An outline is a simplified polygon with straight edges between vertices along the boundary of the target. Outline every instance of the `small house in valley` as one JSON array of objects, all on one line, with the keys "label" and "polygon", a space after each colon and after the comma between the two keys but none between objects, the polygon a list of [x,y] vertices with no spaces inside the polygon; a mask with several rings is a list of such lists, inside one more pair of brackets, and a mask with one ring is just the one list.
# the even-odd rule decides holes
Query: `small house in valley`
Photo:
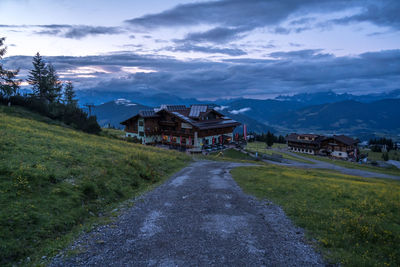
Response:
[{"label": "small house in valley", "polygon": [[358,154],[357,145],[359,141],[350,137],[343,135],[339,135],[327,136],[311,134],[300,134],[292,133],[286,137],[287,144],[290,151],[310,154],[317,155],[325,155],[333,157],[342,158],[357,158]]},{"label": "small house in valley", "polygon": [[219,144],[225,144],[233,141],[233,132],[236,126],[241,125],[236,121],[231,119],[220,113],[207,105],[193,105],[189,107],[182,105],[163,105],[159,108],[147,110],[142,110],[136,115],[120,123],[125,126],[126,137],[135,137],[141,140],[142,144],[164,144],[185,149],[201,149],[204,145]]}]

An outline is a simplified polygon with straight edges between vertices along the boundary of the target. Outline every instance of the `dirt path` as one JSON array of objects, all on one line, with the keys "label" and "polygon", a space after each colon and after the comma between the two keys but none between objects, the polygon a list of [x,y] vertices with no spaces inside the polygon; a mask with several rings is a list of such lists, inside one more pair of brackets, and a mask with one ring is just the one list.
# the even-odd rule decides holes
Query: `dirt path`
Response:
[{"label": "dirt path", "polygon": [[184,169],[164,184],[138,199],[133,207],[126,211],[111,225],[101,227],[90,233],[84,235],[75,242],[71,249],[82,252],[69,258],[60,254],[52,261],[51,266],[219,266],[324,266],[320,257],[310,246],[305,243],[302,230],[294,227],[280,208],[270,203],[262,203],[247,195],[239,188],[230,175],[229,170],[240,165],[236,163],[199,161]]},{"label": "dirt path", "polygon": [[280,163],[275,161],[265,160],[264,161],[269,163],[283,166],[303,168],[310,169],[326,169],[338,171],[345,174],[364,177],[371,178],[384,178],[391,179],[400,180],[400,176],[386,174],[368,171],[357,169],[353,169],[340,166],[330,163],[313,159],[306,157],[288,151],[284,151],[278,150],[281,152],[285,153],[294,157],[308,161],[313,162],[313,164],[304,163],[292,160],[285,159],[285,162]]}]

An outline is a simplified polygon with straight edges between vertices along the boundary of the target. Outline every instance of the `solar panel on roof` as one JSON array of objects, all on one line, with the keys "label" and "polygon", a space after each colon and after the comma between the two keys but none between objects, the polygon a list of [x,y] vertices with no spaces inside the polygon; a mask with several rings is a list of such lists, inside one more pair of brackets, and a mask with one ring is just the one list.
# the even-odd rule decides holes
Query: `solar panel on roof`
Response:
[{"label": "solar panel on roof", "polygon": [[194,105],[192,106],[191,107],[191,111],[190,109],[189,117],[199,117],[200,113],[202,112],[206,112],[208,107],[207,105]]},{"label": "solar panel on roof", "polygon": [[189,118],[185,116],[180,113],[176,112],[172,112],[173,114],[187,122],[192,123],[194,123],[193,120],[192,120]]},{"label": "solar panel on roof", "polygon": [[155,116],[155,114],[154,110],[142,110],[138,113],[143,117],[150,117]]},{"label": "solar panel on roof", "polygon": [[174,111],[185,110],[186,108],[186,106],[182,105],[167,105],[166,108],[169,111]]}]

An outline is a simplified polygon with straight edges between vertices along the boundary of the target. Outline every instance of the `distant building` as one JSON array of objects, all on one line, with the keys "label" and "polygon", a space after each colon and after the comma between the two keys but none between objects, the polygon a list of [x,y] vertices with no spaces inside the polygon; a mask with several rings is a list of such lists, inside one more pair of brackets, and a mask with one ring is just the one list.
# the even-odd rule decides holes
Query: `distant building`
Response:
[{"label": "distant building", "polygon": [[359,141],[347,136],[343,135],[339,135],[327,136],[311,134],[300,134],[292,133],[286,137],[287,144],[290,151],[310,154],[317,155],[325,155],[340,158],[358,158],[357,145]]},{"label": "distant building", "polygon": [[188,108],[183,105],[163,105],[159,108],[148,110],[142,110],[136,115],[120,123],[125,126],[126,137],[136,137],[142,141],[142,144],[155,144],[160,143],[184,149],[201,149],[203,145],[207,145],[228,143],[233,141],[233,132],[236,126],[241,124],[227,117],[206,105],[193,105]]}]

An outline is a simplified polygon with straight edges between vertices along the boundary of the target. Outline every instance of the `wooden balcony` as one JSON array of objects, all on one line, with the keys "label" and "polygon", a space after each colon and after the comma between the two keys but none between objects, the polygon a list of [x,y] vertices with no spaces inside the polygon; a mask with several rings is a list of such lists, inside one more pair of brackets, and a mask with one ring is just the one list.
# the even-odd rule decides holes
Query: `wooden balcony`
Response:
[{"label": "wooden balcony", "polygon": [[168,126],[173,127],[177,126],[177,122],[167,121],[159,121],[159,125],[164,126]]}]

